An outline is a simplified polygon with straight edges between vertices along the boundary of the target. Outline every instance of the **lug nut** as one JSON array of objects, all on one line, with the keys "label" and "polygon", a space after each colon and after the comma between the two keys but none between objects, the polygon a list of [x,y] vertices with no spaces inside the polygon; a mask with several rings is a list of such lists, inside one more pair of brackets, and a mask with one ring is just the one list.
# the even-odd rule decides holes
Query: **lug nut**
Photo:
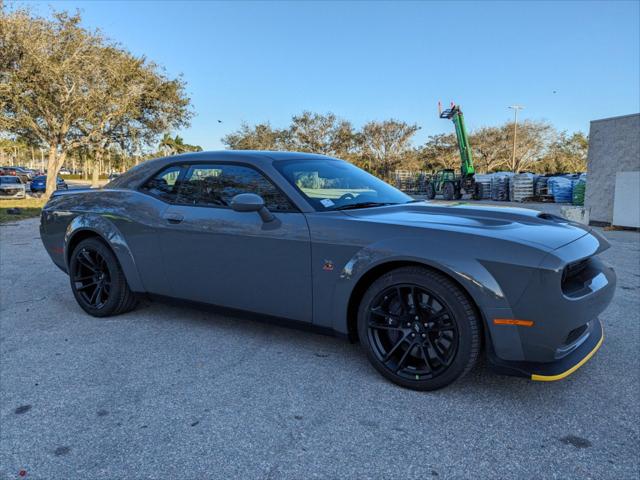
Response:
[{"label": "lug nut", "polygon": [[426,338],[426,334],[424,333],[422,333],[421,337],[424,338]]},{"label": "lug nut", "polygon": [[415,320],[419,320],[419,316],[415,316]]},{"label": "lug nut", "polygon": [[411,336],[413,339],[415,337],[415,333],[412,333]]}]

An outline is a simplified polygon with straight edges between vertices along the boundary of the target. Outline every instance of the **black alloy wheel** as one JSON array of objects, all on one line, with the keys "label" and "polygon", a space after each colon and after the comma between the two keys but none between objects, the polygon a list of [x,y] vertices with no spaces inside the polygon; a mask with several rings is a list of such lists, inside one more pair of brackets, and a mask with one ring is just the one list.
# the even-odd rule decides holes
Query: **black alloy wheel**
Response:
[{"label": "black alloy wheel", "polygon": [[75,268],[72,274],[75,289],[84,302],[89,306],[96,309],[102,308],[108,300],[112,283],[110,273],[105,259],[98,251],[85,247],[75,252]]},{"label": "black alloy wheel", "polygon": [[446,386],[470,371],[478,360],[481,343],[481,319],[471,299],[455,282],[440,272],[422,266],[407,266],[390,271],[373,282],[362,297],[358,312],[358,336],[372,365],[385,377],[398,385],[416,390],[434,390]]},{"label": "black alloy wheel", "polygon": [[90,315],[98,317],[104,317],[121,314],[131,310],[137,305],[137,296],[130,290],[121,267],[115,255],[109,246],[100,237],[90,237],[78,243],[71,255],[68,268],[72,291],[79,305]]},{"label": "black alloy wheel", "polygon": [[418,285],[398,284],[387,288],[377,295],[370,309],[368,328],[369,341],[378,360],[400,377],[416,380],[436,377],[446,370],[455,356],[458,345],[458,327],[449,308],[437,295]]}]

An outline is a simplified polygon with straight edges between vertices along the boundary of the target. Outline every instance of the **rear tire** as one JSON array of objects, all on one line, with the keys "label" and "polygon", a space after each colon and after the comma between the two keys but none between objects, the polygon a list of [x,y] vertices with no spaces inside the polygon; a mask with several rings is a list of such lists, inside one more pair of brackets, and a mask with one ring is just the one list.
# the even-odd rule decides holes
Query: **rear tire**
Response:
[{"label": "rear tire", "polygon": [[449,201],[454,199],[456,191],[454,184],[450,182],[444,184],[443,191],[443,197],[444,199]]},{"label": "rear tire", "polygon": [[73,294],[81,308],[91,315],[97,317],[106,317],[121,314],[132,310],[137,304],[137,298],[128,286],[125,276],[114,253],[106,243],[97,237],[93,237],[81,241],[75,248],[70,257],[69,270],[69,277]]},{"label": "rear tire", "polygon": [[358,335],[370,362],[384,377],[402,387],[422,391],[438,389],[448,385],[471,370],[478,360],[481,343],[481,326],[480,319],[469,297],[452,281],[441,273],[421,267],[403,267],[383,275],[370,286],[363,297],[358,312]]}]

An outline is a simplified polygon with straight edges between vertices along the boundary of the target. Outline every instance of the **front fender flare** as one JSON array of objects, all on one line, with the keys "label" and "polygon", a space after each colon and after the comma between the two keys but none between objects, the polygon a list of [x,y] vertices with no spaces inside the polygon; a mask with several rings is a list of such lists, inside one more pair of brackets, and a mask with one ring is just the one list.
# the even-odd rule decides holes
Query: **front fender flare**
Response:
[{"label": "front fender flare", "polygon": [[65,233],[64,242],[64,256],[68,271],[70,254],[69,246],[76,235],[81,232],[93,232],[105,241],[111,248],[116,256],[126,278],[130,289],[137,292],[143,292],[145,289],[140,276],[132,253],[123,235],[112,221],[105,217],[97,214],[89,213],[76,216],[68,225]]},{"label": "front fender flare", "polygon": [[425,238],[394,238],[377,242],[361,249],[344,265],[335,284],[333,299],[334,311],[333,310],[334,329],[347,334],[348,312],[350,300],[359,281],[374,269],[388,263],[413,263],[437,270],[449,276],[461,286],[477,305],[484,320],[488,339],[493,345],[495,351],[500,358],[518,359],[522,357],[521,343],[516,329],[498,328],[492,324],[492,318],[511,318],[513,314],[509,298],[496,277],[481,261],[470,254],[463,244],[439,242],[428,242],[429,256],[425,255]]}]

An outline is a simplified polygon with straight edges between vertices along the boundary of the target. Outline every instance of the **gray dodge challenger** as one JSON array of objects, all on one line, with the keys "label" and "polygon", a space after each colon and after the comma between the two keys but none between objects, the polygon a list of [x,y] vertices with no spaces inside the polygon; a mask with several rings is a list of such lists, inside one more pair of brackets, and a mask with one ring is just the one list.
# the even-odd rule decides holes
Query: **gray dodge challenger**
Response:
[{"label": "gray dodge challenger", "polygon": [[449,384],[473,368],[482,352],[496,371],[542,381],[560,380],[578,369],[597,351],[604,339],[599,315],[614,297],[615,272],[598,257],[610,245],[598,232],[555,216],[526,209],[483,207],[464,204],[446,205],[417,201],[348,162],[321,155],[287,152],[222,151],[193,153],[146,161],[97,190],[57,191],[42,211],[40,231],[43,243],[54,263],[69,275],[72,293],[83,310],[99,318],[132,311],[141,295],[202,305],[224,312],[306,327],[360,341],[373,367],[393,383],[416,390],[433,390]]}]

